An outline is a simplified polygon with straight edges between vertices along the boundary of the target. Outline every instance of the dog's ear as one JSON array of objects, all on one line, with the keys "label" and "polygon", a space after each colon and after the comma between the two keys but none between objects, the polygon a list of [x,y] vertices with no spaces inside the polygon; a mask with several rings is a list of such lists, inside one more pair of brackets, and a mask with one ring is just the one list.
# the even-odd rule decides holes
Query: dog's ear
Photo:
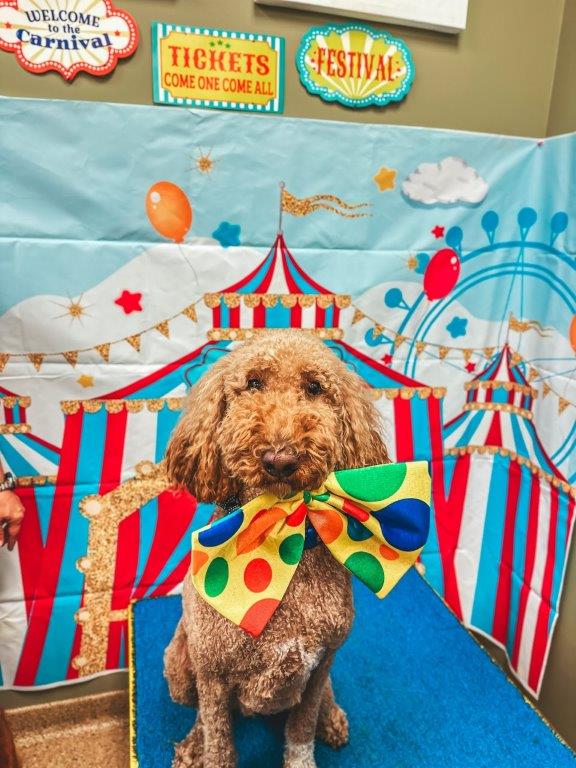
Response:
[{"label": "dog's ear", "polygon": [[342,401],[341,409],[342,453],[340,464],[342,468],[353,468],[386,463],[390,461],[386,447],[383,440],[380,416],[370,396],[369,391],[363,381],[355,374],[347,370],[340,376],[340,385]]},{"label": "dog's ear", "polygon": [[188,395],[184,411],[171,436],[166,453],[166,466],[169,479],[176,486],[185,488],[200,501],[221,503],[237,493],[238,489],[223,468],[221,456],[217,443],[216,434],[226,408],[223,378],[228,366],[225,355],[192,387]]}]

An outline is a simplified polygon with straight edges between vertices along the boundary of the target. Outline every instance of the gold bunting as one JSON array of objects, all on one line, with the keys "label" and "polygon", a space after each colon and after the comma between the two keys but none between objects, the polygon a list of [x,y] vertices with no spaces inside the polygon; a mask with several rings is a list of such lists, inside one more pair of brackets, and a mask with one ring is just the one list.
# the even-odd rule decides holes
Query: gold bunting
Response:
[{"label": "gold bunting", "polygon": [[353,314],[352,324],[355,324],[362,320],[365,316],[362,312],[362,311],[356,308],[355,307],[354,316]]},{"label": "gold bunting", "polygon": [[519,365],[522,361],[523,359],[521,355],[517,352],[513,352],[511,356],[511,363],[513,367]]},{"label": "gold bunting", "polygon": [[449,351],[450,351],[448,347],[443,346],[439,346],[439,358],[443,360],[447,355]]},{"label": "gold bunting", "polygon": [[464,349],[463,352],[463,357],[465,362],[467,363],[470,361],[472,354],[473,350],[471,349]]},{"label": "gold bunting", "polygon": [[182,312],[182,314],[189,318],[192,322],[197,322],[198,318],[197,317],[197,313],[195,307],[196,306],[192,304],[185,308]]},{"label": "gold bunting", "polygon": [[415,345],[416,349],[416,355],[419,356],[425,350],[426,346],[425,342],[419,341],[417,341]]},{"label": "gold bunting", "polygon": [[161,322],[154,326],[156,330],[160,332],[161,334],[167,338],[169,338],[169,327],[168,320],[165,320]]},{"label": "gold bunting", "polygon": [[6,353],[0,353],[0,373],[3,371],[10,358],[10,355]]},{"label": "gold bunting", "polygon": [[27,355],[28,359],[32,362],[37,372],[39,372],[44,358],[44,355],[40,353],[31,353]]},{"label": "gold bunting", "polygon": [[551,387],[545,382],[543,384],[543,398],[545,398],[551,391]]},{"label": "gold bunting", "polygon": [[140,334],[136,334],[125,338],[125,341],[131,345],[135,350],[139,352],[141,347],[141,338]]},{"label": "gold bunting", "polygon": [[562,414],[565,409],[570,405],[569,401],[562,397],[559,397],[558,408],[558,414]]},{"label": "gold bunting", "polygon": [[374,327],[373,332],[376,336],[377,335],[383,334],[384,330],[384,327],[378,324]]},{"label": "gold bunting", "polygon": [[539,373],[534,367],[530,367],[529,371],[528,380],[531,381],[539,377]]},{"label": "gold bunting", "polygon": [[75,367],[77,363],[78,355],[78,351],[70,351],[62,353],[66,361],[73,367]]},{"label": "gold bunting", "polygon": [[398,334],[397,334],[394,339],[394,345],[395,349],[397,349],[405,342],[406,338],[405,336]]},{"label": "gold bunting", "polygon": [[100,355],[104,360],[105,362],[109,362],[110,348],[110,343],[103,343],[105,344],[96,345],[94,348]]},{"label": "gold bunting", "polygon": [[487,359],[489,359],[493,356],[495,349],[494,347],[485,347],[483,351],[484,355]]}]

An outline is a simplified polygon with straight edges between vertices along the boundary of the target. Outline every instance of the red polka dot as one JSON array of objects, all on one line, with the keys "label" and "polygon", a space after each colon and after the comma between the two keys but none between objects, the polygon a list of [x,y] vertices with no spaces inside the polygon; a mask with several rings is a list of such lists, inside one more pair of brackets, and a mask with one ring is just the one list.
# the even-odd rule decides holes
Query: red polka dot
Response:
[{"label": "red polka dot", "polygon": [[356,519],[361,522],[364,522],[368,520],[370,516],[368,512],[360,507],[351,502],[349,499],[343,498],[343,507],[344,511],[352,517]]},{"label": "red polka dot", "polygon": [[381,544],[379,550],[381,555],[384,559],[389,560],[394,560],[398,559],[399,555],[396,551],[384,544]]},{"label": "red polka dot", "polygon": [[252,605],[246,612],[239,626],[254,637],[259,636],[279,604],[279,600],[268,598],[259,601]]},{"label": "red polka dot", "polygon": [[324,543],[329,544],[336,540],[343,530],[343,522],[342,518],[335,510],[309,510],[309,519]]},{"label": "red polka dot", "polygon": [[271,532],[277,523],[285,517],[286,513],[281,508],[273,507],[274,508],[262,510],[255,515],[248,527],[243,530],[238,536],[236,542],[236,548],[237,554],[242,554],[250,552],[259,547]]},{"label": "red polka dot", "polygon": [[307,511],[307,506],[303,503],[302,503],[287,517],[286,522],[289,526],[294,527],[298,527],[303,521],[306,515]]},{"label": "red polka dot", "polygon": [[244,581],[247,588],[253,592],[263,592],[269,585],[272,578],[272,569],[269,563],[262,558],[257,558],[250,561],[245,568],[244,573]]}]

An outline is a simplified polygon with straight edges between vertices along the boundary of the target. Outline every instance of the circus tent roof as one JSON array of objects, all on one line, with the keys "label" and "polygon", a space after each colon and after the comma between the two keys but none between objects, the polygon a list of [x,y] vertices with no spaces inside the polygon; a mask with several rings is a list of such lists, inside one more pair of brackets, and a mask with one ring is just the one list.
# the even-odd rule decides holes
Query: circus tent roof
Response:
[{"label": "circus tent roof", "polygon": [[19,395],[0,386],[0,452],[3,468],[18,477],[21,483],[28,481],[36,483],[56,475],[60,457],[60,449],[56,446],[33,434],[30,426],[27,422],[26,410],[31,404],[31,397]]},{"label": "circus tent roof", "polygon": [[207,336],[212,340],[248,338],[262,328],[301,328],[314,331],[322,338],[333,339],[343,337],[340,326],[341,312],[351,306],[351,296],[343,294],[335,294],[316,282],[304,272],[288,249],[282,233],[278,233],[273,245],[264,260],[251,272],[242,279],[220,292],[205,294],[204,302],[213,312],[213,326]]},{"label": "circus tent roof", "polygon": [[473,380],[467,383],[467,399],[462,413],[446,424],[444,428],[445,445],[449,453],[456,455],[466,452],[473,452],[506,455],[553,481],[555,485],[568,485],[564,477],[548,455],[540,440],[533,422],[533,403],[537,393],[524,376],[518,365],[513,364],[511,349],[506,344],[491,363]]}]

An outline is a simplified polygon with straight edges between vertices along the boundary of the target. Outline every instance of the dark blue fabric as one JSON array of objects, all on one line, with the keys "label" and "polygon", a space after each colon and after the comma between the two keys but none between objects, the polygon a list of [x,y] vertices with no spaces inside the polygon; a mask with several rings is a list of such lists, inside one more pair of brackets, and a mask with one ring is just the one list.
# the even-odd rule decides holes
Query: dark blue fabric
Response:
[{"label": "dark blue fabric", "polygon": [[[380,601],[362,584],[355,585],[357,616],[351,637],[338,654],[332,671],[337,697],[348,713],[351,730],[351,743],[338,753],[318,743],[316,754],[319,768],[525,768],[576,768],[574,756],[556,737],[415,572],[411,570],[387,599]],[[170,597],[141,601],[134,606],[136,741],[140,768],[171,768],[172,743],[183,738],[193,723],[195,712],[171,702],[162,673],[162,657],[181,612],[180,597]],[[279,768],[282,763],[282,725],[279,719],[237,718],[236,737],[240,768]]]}]

